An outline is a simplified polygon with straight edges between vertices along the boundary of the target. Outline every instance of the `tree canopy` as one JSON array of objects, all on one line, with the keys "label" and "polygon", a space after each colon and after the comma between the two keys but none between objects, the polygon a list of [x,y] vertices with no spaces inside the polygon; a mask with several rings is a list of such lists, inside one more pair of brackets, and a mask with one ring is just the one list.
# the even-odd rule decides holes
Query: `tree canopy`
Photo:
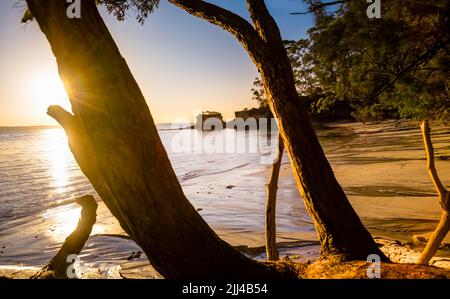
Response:
[{"label": "tree canopy", "polygon": [[131,10],[136,13],[136,18],[138,22],[143,23],[147,19],[148,15],[154,11],[159,5],[160,0],[97,0],[97,3],[105,5],[107,11],[115,16],[119,21],[123,21],[127,17],[127,12]]},{"label": "tree canopy", "polygon": [[[325,2],[317,0],[304,0],[309,6],[307,13],[313,13],[315,21],[314,26],[308,30],[308,38],[292,41],[285,41],[285,46],[293,68],[298,92],[312,114],[317,118],[328,119],[349,118],[359,120],[370,120],[387,118],[432,119],[450,120],[450,113],[449,79],[450,75],[449,26],[450,5],[447,1],[437,0],[428,1],[392,0],[383,1],[381,19],[371,19],[366,16],[367,3],[363,1],[337,1]],[[138,22],[143,23],[159,5],[160,0],[97,0],[97,4],[102,5],[121,22],[131,12],[135,13]],[[255,78],[252,89],[253,97],[261,107],[267,107],[267,101],[260,78]],[[27,10],[23,21],[29,21],[32,17]]]},{"label": "tree canopy", "polygon": [[[425,118],[450,120],[449,76],[450,77],[449,33],[449,17],[450,3],[442,1],[385,0],[383,4],[382,19],[369,19],[366,14],[367,4],[363,1],[334,1],[341,6],[332,10],[326,10],[327,3],[318,1],[307,1],[310,5],[309,12],[314,14],[315,24],[308,32],[308,38],[295,41],[285,41],[285,45],[293,67],[298,91],[307,104],[310,111],[314,116],[332,119],[344,117],[360,120],[395,118],[421,119]],[[264,99],[261,95],[262,89],[256,79],[252,91],[255,99],[259,102]]]}]

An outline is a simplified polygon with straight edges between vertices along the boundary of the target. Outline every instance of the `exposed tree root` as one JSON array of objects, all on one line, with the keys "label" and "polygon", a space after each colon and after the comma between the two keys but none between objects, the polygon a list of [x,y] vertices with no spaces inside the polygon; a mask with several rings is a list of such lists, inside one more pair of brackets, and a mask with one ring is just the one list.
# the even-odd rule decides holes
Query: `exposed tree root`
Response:
[{"label": "exposed tree root", "polygon": [[47,265],[37,273],[30,277],[34,279],[64,279],[69,278],[67,273],[69,267],[73,262],[70,257],[70,255],[77,255],[80,253],[91,233],[92,228],[96,221],[96,212],[98,204],[96,202],[93,196],[88,195],[77,198],[76,202],[82,206],[81,216],[75,230],[66,238],[64,243],[59,251]]}]

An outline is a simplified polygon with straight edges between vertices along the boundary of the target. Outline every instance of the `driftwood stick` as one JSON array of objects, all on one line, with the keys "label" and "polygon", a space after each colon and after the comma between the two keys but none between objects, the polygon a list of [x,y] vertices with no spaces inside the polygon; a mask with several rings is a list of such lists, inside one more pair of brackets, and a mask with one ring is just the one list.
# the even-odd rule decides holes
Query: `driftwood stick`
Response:
[{"label": "driftwood stick", "polygon": [[431,131],[430,126],[428,120],[424,120],[421,124],[421,128],[424,144],[425,149],[427,157],[427,170],[430,177],[438,194],[441,205],[444,208],[443,204],[446,196],[446,191],[438,175],[435,165],[434,148],[431,139]]},{"label": "driftwood stick", "polygon": [[437,251],[442,241],[447,234],[450,228],[450,220],[448,211],[442,211],[441,218],[435,230],[430,237],[427,243],[425,248],[421,254],[417,262],[419,264],[424,264],[424,265],[428,264],[431,259]]},{"label": "driftwood stick", "polygon": [[64,243],[59,251],[46,266],[30,278],[37,279],[64,279],[69,278],[67,274],[67,269],[72,263],[72,261],[67,261],[68,257],[73,254],[78,255],[81,251],[89,237],[91,233],[92,228],[96,221],[96,212],[98,205],[93,196],[88,195],[77,198],[77,203],[82,206],[81,216],[75,230],[66,238]]},{"label": "driftwood stick", "polygon": [[435,230],[430,237],[425,248],[417,261],[418,264],[428,264],[428,263],[437,251],[443,239],[444,239],[450,228],[449,207],[448,203],[450,192],[446,190],[439,177],[435,165],[434,151],[431,139],[429,120],[424,120],[421,124],[421,129],[424,142],[424,145],[427,157],[427,171],[439,196],[439,200],[442,210],[441,218]]},{"label": "driftwood stick", "polygon": [[277,250],[276,239],[276,201],[280,168],[282,160],[284,149],[284,144],[282,140],[281,135],[279,135],[278,140],[278,145],[277,156],[272,166],[269,182],[267,185],[266,217],[265,226],[265,234],[266,248],[267,260],[271,261],[275,261],[279,259],[279,255]]}]

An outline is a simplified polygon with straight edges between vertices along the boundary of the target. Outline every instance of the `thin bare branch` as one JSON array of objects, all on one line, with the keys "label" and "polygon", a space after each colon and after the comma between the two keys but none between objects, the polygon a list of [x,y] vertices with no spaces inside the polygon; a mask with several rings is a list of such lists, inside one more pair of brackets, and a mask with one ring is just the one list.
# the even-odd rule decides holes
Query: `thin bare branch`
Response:
[{"label": "thin bare branch", "polygon": [[315,12],[328,6],[331,6],[339,4],[343,4],[349,1],[350,0],[339,0],[330,2],[323,3],[311,4],[311,9],[307,11],[303,12],[299,12],[289,13],[292,15],[303,15]]},{"label": "thin bare branch", "polygon": [[444,200],[446,196],[446,191],[438,175],[435,165],[434,149],[432,143],[431,138],[429,120],[423,120],[420,126],[422,133],[424,144],[425,149],[427,157],[427,170],[430,177],[439,196],[439,199],[442,205]]},{"label": "thin bare branch", "polygon": [[439,202],[443,211],[438,225],[430,237],[425,248],[421,254],[417,262],[419,264],[427,264],[436,253],[441,243],[447,234],[450,228],[449,208],[448,204],[450,193],[443,185],[437,173],[434,161],[434,151],[430,134],[431,129],[428,120],[424,120],[421,124],[421,129],[427,156],[427,170],[431,178],[439,196]]},{"label": "thin bare branch", "polygon": [[419,264],[426,264],[430,261],[437,251],[442,242],[446,236],[450,228],[450,220],[448,211],[443,211],[438,225],[435,230],[431,235],[427,244],[425,248],[421,254],[417,262]]},{"label": "thin bare branch", "polygon": [[277,250],[276,237],[276,204],[278,184],[279,176],[281,165],[284,149],[284,144],[280,134],[278,137],[278,147],[276,160],[273,163],[270,177],[269,182],[267,185],[266,217],[265,222],[265,237],[267,260],[271,261],[275,261],[279,259],[279,255]]}]

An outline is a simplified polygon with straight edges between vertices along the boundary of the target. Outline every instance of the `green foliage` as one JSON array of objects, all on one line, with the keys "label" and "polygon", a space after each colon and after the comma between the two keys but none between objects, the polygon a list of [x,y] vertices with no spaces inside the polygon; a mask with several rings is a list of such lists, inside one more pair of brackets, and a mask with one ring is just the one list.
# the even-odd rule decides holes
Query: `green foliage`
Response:
[{"label": "green foliage", "polygon": [[258,77],[256,77],[253,82],[253,87],[251,88],[252,94],[252,100],[258,101],[259,107],[266,107],[268,106],[267,99],[264,92],[263,87],[263,85],[261,79]]},{"label": "green foliage", "polygon": [[315,93],[317,88],[319,87],[317,78],[313,74],[313,62],[309,54],[310,41],[307,39],[301,39],[297,41],[286,41],[284,42],[287,53],[292,65],[297,90],[300,95],[309,95]]},{"label": "green foliage", "polygon": [[[364,120],[379,119],[389,117],[399,117],[413,119],[432,118],[449,119],[449,82],[450,75],[449,42],[449,21],[450,3],[446,1],[431,1],[383,0],[382,19],[369,19],[366,15],[367,4],[363,1],[348,1],[333,11],[328,13],[322,9],[315,11],[315,26],[309,30],[309,46],[303,58],[309,62],[310,76],[315,77],[322,94],[312,106],[312,113],[330,112],[337,104],[346,106],[353,118]],[[320,1],[314,1],[315,5]]]},{"label": "green foliage", "polygon": [[[148,17],[148,15],[158,8],[160,0],[95,0],[97,5],[104,5],[108,13],[113,14],[119,21],[123,21],[127,16],[127,12],[131,10],[136,13],[136,18],[139,23],[143,24]],[[26,23],[35,19],[28,8],[25,11],[21,21],[22,23]]]},{"label": "green foliage", "polygon": [[105,6],[108,12],[114,15],[119,21],[123,21],[127,16],[127,12],[131,10],[136,13],[136,18],[139,23],[143,24],[148,15],[154,11],[159,5],[160,0],[96,0],[97,4],[101,4]]}]

